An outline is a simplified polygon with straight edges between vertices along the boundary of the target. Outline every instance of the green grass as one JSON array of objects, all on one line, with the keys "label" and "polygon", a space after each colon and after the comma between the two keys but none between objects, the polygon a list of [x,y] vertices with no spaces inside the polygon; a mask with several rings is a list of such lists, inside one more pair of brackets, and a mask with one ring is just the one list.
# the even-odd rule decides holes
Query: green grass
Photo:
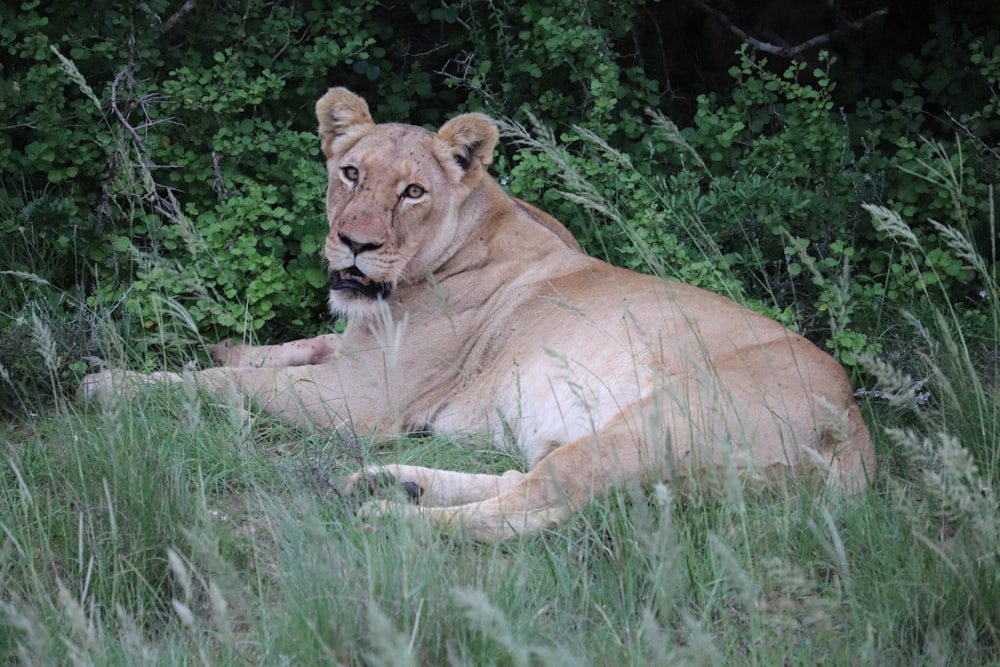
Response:
[{"label": "green grass", "polygon": [[964,463],[962,452],[932,434],[927,448],[918,436],[896,433],[879,439],[882,458],[900,457],[893,449],[908,448],[915,475],[905,479],[888,471],[873,491],[843,503],[820,499],[803,485],[769,497],[675,498],[666,487],[616,490],[549,534],[506,544],[485,545],[386,516],[370,523],[355,517],[353,501],[337,496],[335,484],[362,459],[405,460],[470,469],[504,469],[511,464],[503,454],[435,438],[388,444],[357,443],[293,430],[264,417],[249,423],[242,409],[177,387],[94,408],[64,404],[34,422],[8,427],[0,497],[0,661],[27,664],[451,664],[474,665],[819,664],[982,664],[996,659],[1000,589],[996,551],[1000,536],[996,490]]},{"label": "green grass", "polygon": [[[874,489],[845,501],[824,498],[806,484],[751,498],[732,488],[720,497],[675,497],[666,486],[616,489],[544,535],[488,546],[389,515],[368,522],[355,515],[356,503],[335,491],[343,476],[367,461],[399,461],[446,468],[497,472],[523,464],[475,439],[444,436],[387,443],[356,441],[333,434],[306,433],[182,385],[96,406],[79,404],[58,395],[65,367],[43,318],[26,335],[43,362],[32,392],[12,392],[23,404],[0,431],[0,663],[31,665],[800,665],[1000,665],[1000,394],[997,387],[1000,328],[997,280],[983,270],[984,307],[963,310],[928,292],[923,308],[898,319],[897,358],[867,361],[868,371],[892,399],[864,405],[882,469]],[[123,366],[144,357],[94,319],[91,325]],[[932,401],[919,402],[901,369],[926,380]],[[40,387],[52,387],[45,402],[34,403]]]}]

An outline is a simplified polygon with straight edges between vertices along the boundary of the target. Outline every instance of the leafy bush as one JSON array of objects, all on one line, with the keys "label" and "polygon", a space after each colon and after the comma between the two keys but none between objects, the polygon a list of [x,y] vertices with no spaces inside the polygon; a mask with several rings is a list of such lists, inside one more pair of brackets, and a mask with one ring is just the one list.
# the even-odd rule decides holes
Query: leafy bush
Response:
[{"label": "leafy bush", "polygon": [[[738,296],[829,345],[846,364],[884,344],[873,327],[893,307],[921,298],[928,281],[939,281],[955,303],[975,307],[978,282],[927,221],[952,222],[960,210],[975,228],[962,229],[995,268],[984,210],[996,174],[997,86],[1000,58],[995,38],[972,39],[963,55],[944,37],[927,42],[924,53],[906,59],[889,96],[843,104],[832,58],[774,73],[764,60],[744,49],[729,94],[702,93],[689,119],[662,116],[672,97],[645,69],[629,33],[646,7],[639,2],[539,5],[462,2],[444,7],[417,0],[388,14],[369,1],[328,11],[298,2],[197,5],[188,15],[154,2],[126,8],[110,0],[97,0],[79,17],[32,0],[0,8],[0,46],[13,57],[1,74],[0,233],[13,241],[0,249],[0,263],[19,273],[0,275],[0,311],[7,314],[0,336],[15,339],[28,303],[45,303],[51,323],[74,319],[87,346],[64,344],[62,375],[87,356],[100,356],[98,321],[128,332],[133,346],[156,354],[144,364],[166,364],[164,335],[217,339],[237,332],[278,339],[311,334],[330,326],[323,307],[323,168],[312,131],[314,101],[329,84],[348,85],[369,99],[376,118],[434,125],[459,110],[482,108],[518,123],[551,127],[556,153],[502,144],[495,171],[514,194],[542,206],[569,225],[589,251],[631,268],[656,271]],[[863,203],[884,204],[908,217],[929,253],[918,255],[888,244],[860,208]],[[5,354],[0,363],[30,369],[35,362]],[[961,184],[961,196],[942,195],[942,182]],[[566,183],[566,165],[591,191]],[[52,293],[42,300],[35,291],[44,282]]]},{"label": "leafy bush", "polygon": [[[37,2],[26,2],[18,9],[4,8],[2,46],[17,58],[0,97],[0,112],[21,121],[0,135],[0,155],[5,156],[4,181],[16,187],[5,189],[2,209],[18,213],[0,220],[0,232],[28,226],[34,230],[34,252],[54,257],[45,277],[61,288],[84,283],[93,308],[124,303],[124,312],[151,323],[147,294],[159,290],[182,301],[200,328],[221,331],[247,326],[256,331],[277,318],[289,329],[314,327],[322,296],[315,288],[324,283],[315,252],[325,231],[320,194],[325,181],[312,127],[311,103],[328,83],[327,72],[343,67],[369,72],[385,49],[377,46],[367,16],[374,3],[360,3],[350,11],[322,12],[255,2],[235,13],[197,9],[185,21],[183,35],[166,28],[165,7],[144,4],[124,12],[113,2],[98,2],[82,18],[41,8]],[[337,43],[327,35],[345,35]]]}]

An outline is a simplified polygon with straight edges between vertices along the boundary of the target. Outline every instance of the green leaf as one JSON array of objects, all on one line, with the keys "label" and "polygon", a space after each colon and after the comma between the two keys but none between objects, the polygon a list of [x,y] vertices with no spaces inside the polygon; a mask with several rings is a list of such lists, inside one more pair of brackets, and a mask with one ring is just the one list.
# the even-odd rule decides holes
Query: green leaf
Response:
[{"label": "green leaf", "polygon": [[328,283],[328,276],[320,267],[314,267],[313,268],[305,269],[302,273],[307,283],[314,288],[324,288]]}]

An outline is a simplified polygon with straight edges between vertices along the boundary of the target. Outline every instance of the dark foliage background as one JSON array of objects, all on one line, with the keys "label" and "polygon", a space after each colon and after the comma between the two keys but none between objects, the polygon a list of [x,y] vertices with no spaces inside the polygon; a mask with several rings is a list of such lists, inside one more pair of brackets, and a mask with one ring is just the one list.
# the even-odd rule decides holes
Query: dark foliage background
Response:
[{"label": "dark foliage background", "polygon": [[[355,2],[160,0],[135,3],[93,0],[85,5],[33,0],[0,6],[0,236],[0,361],[16,401],[51,381],[72,378],[108,352],[108,326],[128,340],[141,366],[169,365],[188,342],[251,333],[263,339],[286,339],[328,330],[322,262],[324,174],[314,133],[313,103],[330,85],[344,85],[367,98],[377,119],[435,126],[458,111],[475,110],[554,130],[551,150],[504,141],[494,172],[515,195],[540,204],[567,224],[591,252],[614,262],[722,289],[823,341],[849,366],[858,354],[906,346],[893,314],[936,294],[952,301],[973,329],[983,300],[995,299],[929,221],[959,226],[996,273],[996,233],[991,206],[998,165],[999,11],[994,3],[878,0],[724,2],[720,0],[488,2]],[[874,228],[862,203],[883,204],[908,219],[927,253],[906,252]],[[568,167],[615,216],[563,195]],[[48,360],[38,351],[38,336],[50,341]],[[827,315],[841,313],[832,329]]]}]

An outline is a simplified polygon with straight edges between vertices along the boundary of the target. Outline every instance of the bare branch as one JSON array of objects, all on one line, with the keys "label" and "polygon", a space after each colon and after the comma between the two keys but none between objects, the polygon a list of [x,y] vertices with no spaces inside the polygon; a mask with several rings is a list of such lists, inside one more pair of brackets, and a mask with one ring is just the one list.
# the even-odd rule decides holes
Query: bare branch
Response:
[{"label": "bare branch", "polygon": [[132,85],[132,73],[129,67],[125,67],[117,73],[111,86],[111,105],[113,113],[120,123],[134,138],[137,146],[145,157],[145,143],[138,133],[136,129],[132,126],[127,117],[121,110],[118,100],[118,90],[122,77],[128,74],[129,80],[129,88],[131,91]]},{"label": "bare branch", "polygon": [[197,4],[198,0],[187,0],[181,7],[164,22],[161,28],[161,33],[165,33],[171,29],[185,17],[189,13],[194,9]]},{"label": "bare branch", "polygon": [[[111,105],[112,113],[124,130],[130,134],[135,143],[148,191],[147,198],[151,199],[158,209],[168,215],[176,214],[176,208],[170,196],[170,188],[159,184],[154,179],[152,173],[156,166],[150,158],[145,141],[130,120],[130,116],[135,108],[134,90],[135,86],[133,53],[130,53],[129,63],[117,73],[111,85]],[[116,153],[106,185],[112,183],[116,172],[124,163],[124,159]],[[106,186],[101,208],[101,218],[105,217],[110,198],[110,192]],[[146,129],[158,123],[150,120],[144,105],[140,103],[146,122],[140,125],[140,129]],[[124,104],[120,99],[119,90],[124,77],[126,88]],[[130,45],[134,46],[134,42],[130,39]],[[166,196],[160,193],[166,191]]]},{"label": "bare branch", "polygon": [[[830,43],[846,30],[841,29],[818,35],[794,46],[779,45],[757,39],[737,26],[726,14],[712,6],[702,0],[683,0],[690,5],[716,18],[727,30],[758,51],[786,58],[793,58],[810,49]],[[881,8],[859,20],[845,23],[848,30],[859,30],[868,22],[889,12],[887,8]]]},{"label": "bare branch", "polygon": [[10,125],[0,126],[0,132],[25,128],[30,129],[37,129],[37,123],[27,122],[29,123],[21,123]]}]

